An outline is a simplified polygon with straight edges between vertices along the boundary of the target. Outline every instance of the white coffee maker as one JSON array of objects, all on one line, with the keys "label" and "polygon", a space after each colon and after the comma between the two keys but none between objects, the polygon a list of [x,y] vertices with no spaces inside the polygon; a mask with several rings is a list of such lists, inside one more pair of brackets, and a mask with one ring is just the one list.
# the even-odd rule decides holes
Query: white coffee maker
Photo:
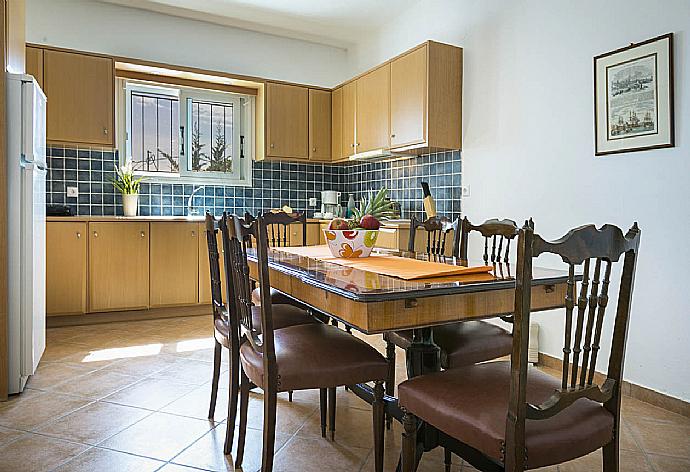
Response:
[{"label": "white coffee maker", "polygon": [[324,219],[330,219],[341,216],[341,211],[342,209],[340,203],[341,192],[329,190],[327,191],[322,191],[321,194],[321,214]]}]

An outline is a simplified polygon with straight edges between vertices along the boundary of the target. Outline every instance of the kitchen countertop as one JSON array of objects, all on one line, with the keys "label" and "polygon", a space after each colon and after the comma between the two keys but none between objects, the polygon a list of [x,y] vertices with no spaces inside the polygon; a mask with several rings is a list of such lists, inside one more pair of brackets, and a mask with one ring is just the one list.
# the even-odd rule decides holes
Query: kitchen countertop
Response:
[{"label": "kitchen countertop", "polygon": [[[46,217],[46,221],[50,222],[57,221],[82,222],[127,222],[125,221],[139,222],[203,222],[205,217],[202,214],[197,216],[138,216],[134,217],[116,216],[50,216]],[[396,219],[382,222],[382,226],[392,228],[409,228],[410,220],[406,219]],[[330,222],[330,220],[308,218],[307,223],[317,224]]]}]

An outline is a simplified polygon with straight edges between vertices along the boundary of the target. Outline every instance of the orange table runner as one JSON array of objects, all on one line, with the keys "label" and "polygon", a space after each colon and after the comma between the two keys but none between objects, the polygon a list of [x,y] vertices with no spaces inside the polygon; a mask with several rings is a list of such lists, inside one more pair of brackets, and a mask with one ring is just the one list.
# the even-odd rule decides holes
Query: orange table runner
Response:
[{"label": "orange table runner", "polygon": [[384,254],[374,254],[366,258],[337,258],[333,256],[326,245],[320,246],[292,247],[274,248],[277,250],[317,260],[324,261],[361,270],[400,278],[406,280],[413,280],[473,274],[488,273],[494,268],[489,266],[464,267],[437,262],[420,260]]}]

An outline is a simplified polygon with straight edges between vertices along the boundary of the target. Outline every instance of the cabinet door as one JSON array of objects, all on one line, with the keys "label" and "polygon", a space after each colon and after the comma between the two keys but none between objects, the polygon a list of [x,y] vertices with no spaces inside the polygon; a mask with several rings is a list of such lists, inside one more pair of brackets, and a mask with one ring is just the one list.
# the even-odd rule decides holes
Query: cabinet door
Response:
[{"label": "cabinet door", "polygon": [[198,300],[199,277],[198,223],[174,222],[151,222],[150,227],[150,303],[151,307],[178,305],[187,305],[196,304]]},{"label": "cabinet door", "polygon": [[[212,302],[210,277],[209,258],[208,248],[205,224],[201,223],[198,228],[198,232],[199,236],[198,241],[199,283],[199,304],[211,304]],[[216,235],[220,258],[219,262],[221,278],[222,293],[224,301],[226,297],[226,285],[224,261],[224,254],[221,235],[219,231]]]},{"label": "cabinet door", "polygon": [[357,92],[357,82],[353,81],[343,85],[342,108],[342,160],[355,153],[356,126]]},{"label": "cabinet door", "polygon": [[33,76],[41,87],[43,90],[43,49],[39,48],[31,47],[26,47],[26,73]]},{"label": "cabinet door", "polygon": [[88,224],[89,236],[89,306],[91,312],[101,312],[149,308],[149,224],[136,222],[93,222]]},{"label": "cabinet door", "polygon": [[300,86],[270,83],[266,83],[266,155],[270,157],[276,157],[308,159],[308,89]]},{"label": "cabinet door", "polygon": [[61,315],[82,314],[86,312],[87,274],[87,224],[83,222],[47,222],[46,227],[46,309],[47,315]]},{"label": "cabinet door", "polygon": [[427,46],[425,45],[391,62],[390,114],[391,118],[391,147],[399,147],[426,142],[427,100]]},{"label": "cabinet door", "polygon": [[108,146],[114,146],[114,68],[113,59],[76,53],[48,50],[44,50],[44,90],[48,99],[47,112],[47,140],[52,142],[94,144]]},{"label": "cabinet door", "polygon": [[332,111],[331,96],[331,92],[327,91],[310,89],[309,92],[309,159],[319,161],[331,161],[331,117]]},{"label": "cabinet door", "polygon": [[320,244],[320,235],[321,231],[320,229],[320,225],[315,223],[307,224],[307,239],[306,246],[312,246]]},{"label": "cabinet door", "polygon": [[387,64],[363,76],[357,80],[356,104],[356,149],[357,153],[383,148],[388,148],[390,144],[390,64]]},{"label": "cabinet door", "polygon": [[343,112],[342,108],[343,104],[343,88],[338,88],[333,90],[331,96],[331,144],[331,161],[337,161],[343,158],[342,144],[343,128]]}]

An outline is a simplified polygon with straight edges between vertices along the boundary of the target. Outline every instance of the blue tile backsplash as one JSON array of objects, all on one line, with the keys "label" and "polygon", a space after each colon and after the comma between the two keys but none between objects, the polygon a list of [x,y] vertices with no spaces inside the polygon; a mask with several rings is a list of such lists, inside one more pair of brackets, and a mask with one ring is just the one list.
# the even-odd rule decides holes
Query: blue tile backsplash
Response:
[{"label": "blue tile backsplash", "polygon": [[[402,217],[423,216],[422,196],[420,182],[428,181],[440,215],[460,216],[461,206],[461,160],[459,151],[434,153],[410,159],[387,162],[332,164],[281,162],[253,162],[252,187],[206,185],[193,196],[194,207],[220,215],[224,210],[241,214],[247,211],[255,213],[288,204],[298,211],[307,210],[309,216],[320,208],[308,208],[308,199],[315,196],[320,203],[320,191],[335,190],[342,192],[342,205],[346,204],[349,194],[354,194],[356,202],[369,192],[385,186],[389,188],[390,198],[401,203]],[[96,148],[82,149],[50,147],[48,153],[47,203],[68,205],[76,215],[122,215],[121,197],[110,182],[114,175],[118,158],[117,151]],[[139,204],[139,215],[185,216],[188,198],[199,185],[149,182],[142,183]],[[66,197],[66,189],[71,186],[78,187],[79,197]]]}]

